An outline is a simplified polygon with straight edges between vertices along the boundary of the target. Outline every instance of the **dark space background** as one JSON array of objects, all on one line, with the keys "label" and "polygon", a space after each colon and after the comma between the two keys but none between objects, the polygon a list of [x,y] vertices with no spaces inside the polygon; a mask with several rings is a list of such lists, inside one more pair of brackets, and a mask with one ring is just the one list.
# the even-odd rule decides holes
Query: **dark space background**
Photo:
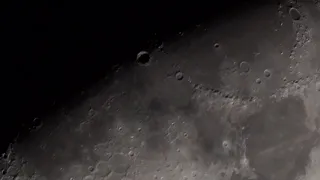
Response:
[{"label": "dark space background", "polygon": [[137,53],[142,50],[149,51],[158,46],[164,41],[170,41],[179,37],[178,32],[186,33],[195,29],[196,25],[200,25],[205,29],[205,23],[209,18],[215,20],[219,24],[232,15],[243,12],[247,8],[252,8],[261,2],[244,0],[212,1],[147,1],[143,2],[109,1],[76,1],[72,0],[58,1],[43,0],[45,1],[10,1],[3,5],[1,13],[2,72],[3,84],[2,102],[4,106],[0,132],[1,142],[1,151],[5,150],[10,142],[20,133],[19,138],[23,139],[32,126],[34,117],[41,119],[53,113],[62,106],[70,106],[79,102],[83,98],[80,94],[106,76],[112,77],[115,65],[129,68],[135,60]]}]

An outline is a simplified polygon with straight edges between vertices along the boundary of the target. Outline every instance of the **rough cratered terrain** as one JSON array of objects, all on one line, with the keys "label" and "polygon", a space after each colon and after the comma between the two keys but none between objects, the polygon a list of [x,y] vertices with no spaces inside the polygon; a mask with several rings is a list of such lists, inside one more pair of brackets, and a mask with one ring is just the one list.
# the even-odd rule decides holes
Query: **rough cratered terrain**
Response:
[{"label": "rough cratered terrain", "polygon": [[320,56],[320,11],[317,1],[265,5],[232,18],[218,26],[197,27],[197,31],[183,34],[177,41],[165,43],[148,56],[149,60],[144,59],[131,69],[120,69],[111,83],[74,108],[67,111],[63,110],[52,117],[54,123],[43,124],[33,132],[27,141],[13,144],[1,158],[2,179],[27,180],[31,179],[48,180],[147,180],[153,179],[166,180],[291,180],[320,180]]}]

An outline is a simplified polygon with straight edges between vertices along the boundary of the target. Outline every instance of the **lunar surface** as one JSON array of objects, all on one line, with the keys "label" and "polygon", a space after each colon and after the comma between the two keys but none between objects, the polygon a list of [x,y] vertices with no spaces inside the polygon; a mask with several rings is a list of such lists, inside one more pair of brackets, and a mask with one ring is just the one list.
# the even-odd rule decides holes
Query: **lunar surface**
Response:
[{"label": "lunar surface", "polygon": [[234,180],[320,180],[320,12],[319,1],[304,1],[267,4],[233,17],[222,23],[208,23],[195,27],[193,31],[179,33],[174,41],[166,41],[152,51],[142,49],[137,53],[134,67],[119,67],[108,84],[103,81],[85,93],[89,94],[86,100],[71,108],[65,107],[54,115],[47,117],[50,121],[34,118],[35,126],[27,139],[21,142],[13,142],[1,158],[1,180]]}]

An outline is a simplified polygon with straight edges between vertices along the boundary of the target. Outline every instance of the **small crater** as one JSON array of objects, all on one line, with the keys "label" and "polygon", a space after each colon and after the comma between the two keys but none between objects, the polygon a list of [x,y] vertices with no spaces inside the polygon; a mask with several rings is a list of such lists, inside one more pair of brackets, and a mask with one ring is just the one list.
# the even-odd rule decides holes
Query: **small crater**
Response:
[{"label": "small crater", "polygon": [[222,143],[222,146],[225,151],[227,151],[231,150],[231,146],[232,146],[230,141],[226,140],[225,139]]},{"label": "small crater", "polygon": [[269,69],[265,69],[267,70],[264,70],[264,76],[267,78],[271,77],[271,71]]},{"label": "small crater", "polygon": [[255,82],[258,84],[262,84],[260,83],[262,82],[260,78],[257,78]]},{"label": "small crater", "polygon": [[93,172],[94,171],[94,167],[93,166],[89,166],[88,169],[89,172]]},{"label": "small crater", "polygon": [[128,155],[132,157],[133,155],[134,157],[134,152],[133,151],[129,151],[128,154]]},{"label": "small crater", "polygon": [[220,44],[219,43],[215,43],[214,46],[214,48],[219,48],[220,46]]},{"label": "small crater", "polygon": [[136,60],[139,65],[145,65],[143,66],[148,65],[149,65],[150,61],[150,57],[149,53],[145,51],[142,51],[138,53],[137,56]]},{"label": "small crater", "polygon": [[221,91],[217,89],[212,90],[213,93],[217,95],[217,94],[221,93]]},{"label": "small crater", "polygon": [[250,66],[248,62],[244,61],[240,63],[240,72],[243,73],[248,73],[250,70]]},{"label": "small crater", "polygon": [[285,78],[284,76],[283,81],[286,82],[287,80],[286,76]]},{"label": "small crater", "polygon": [[289,13],[290,15],[293,20],[300,20],[301,16],[300,12],[295,8],[290,8]]},{"label": "small crater", "polygon": [[43,122],[38,118],[34,118],[34,119],[32,123],[32,128],[33,130],[37,130],[41,129],[42,125],[43,127]]},{"label": "small crater", "polygon": [[176,79],[180,81],[181,80],[185,77],[184,76],[182,72],[178,71],[175,75]]},{"label": "small crater", "polygon": [[184,136],[185,137],[186,137],[187,139],[188,135],[185,131]]}]

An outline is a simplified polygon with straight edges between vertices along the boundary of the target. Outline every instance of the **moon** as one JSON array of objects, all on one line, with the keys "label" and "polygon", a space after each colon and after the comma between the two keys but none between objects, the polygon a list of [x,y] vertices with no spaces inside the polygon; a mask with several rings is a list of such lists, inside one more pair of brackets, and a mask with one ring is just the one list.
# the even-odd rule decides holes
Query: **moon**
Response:
[{"label": "moon", "polygon": [[110,79],[99,82],[87,91],[88,96],[82,101],[71,108],[63,108],[40,122],[41,126],[32,129],[29,136],[22,142],[13,142],[1,159],[2,179],[29,180],[185,180],[320,180],[320,63],[319,59],[320,45],[320,9],[317,3],[312,1],[285,2],[281,3],[270,3],[252,8],[236,15],[231,15],[222,22],[211,20],[176,34],[173,38],[163,41],[159,47],[140,49],[132,58],[132,64],[118,68]]}]

